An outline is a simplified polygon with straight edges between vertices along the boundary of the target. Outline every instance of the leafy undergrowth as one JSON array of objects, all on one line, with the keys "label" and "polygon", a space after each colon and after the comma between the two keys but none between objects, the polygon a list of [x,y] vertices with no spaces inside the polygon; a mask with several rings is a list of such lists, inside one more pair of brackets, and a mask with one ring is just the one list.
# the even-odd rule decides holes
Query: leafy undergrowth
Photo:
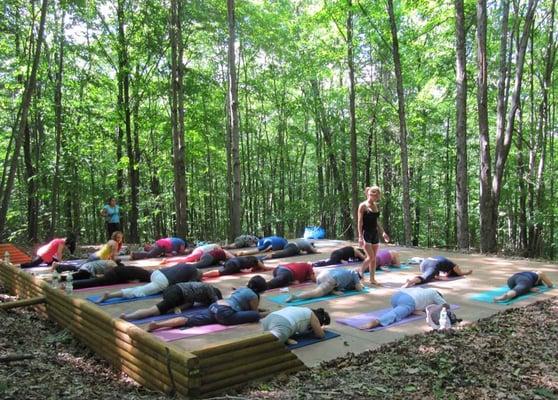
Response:
[{"label": "leafy undergrowth", "polygon": [[[224,396],[219,398],[228,399],[476,399],[558,399],[558,297],[523,308],[515,308],[446,334],[434,332],[413,336],[358,355],[350,354],[301,373],[250,387],[237,396]],[[133,399],[158,400],[168,398],[141,388],[89,351],[68,333],[31,311],[19,309],[7,312],[0,311],[0,357],[9,354],[32,354],[32,359],[0,364],[0,399]]]},{"label": "leafy undergrowth", "polygon": [[[41,399],[78,399],[82,400],[97,399],[109,400],[116,399],[147,399],[152,400],[167,399],[167,397],[140,387],[124,375],[112,369],[109,364],[96,356],[76,340],[73,336],[50,321],[41,318],[35,313],[26,309],[19,309],[6,312],[0,310],[0,357],[8,355],[31,355],[31,359],[8,362],[0,362],[0,399],[24,399],[28,400]],[[9,296],[1,295],[5,301]]]},{"label": "leafy undergrowth", "polygon": [[261,399],[406,399],[558,399],[558,297],[521,308],[510,309],[449,333],[432,332],[408,337],[401,340],[358,355],[349,354],[293,376],[250,387],[241,394],[242,398]]}]

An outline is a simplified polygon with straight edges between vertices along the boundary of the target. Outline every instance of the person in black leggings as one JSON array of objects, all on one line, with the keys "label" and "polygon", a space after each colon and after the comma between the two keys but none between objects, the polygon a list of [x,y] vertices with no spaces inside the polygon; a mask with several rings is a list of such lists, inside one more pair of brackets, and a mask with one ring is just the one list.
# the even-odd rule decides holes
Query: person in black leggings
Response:
[{"label": "person in black leggings", "polygon": [[553,283],[545,273],[540,271],[525,271],[523,272],[515,273],[508,279],[507,284],[510,290],[501,296],[494,297],[493,302],[506,301],[528,293],[531,291],[538,291],[535,287],[544,283],[549,288],[553,287]]},{"label": "person in black leggings", "polygon": [[445,257],[441,256],[436,256],[434,257],[430,257],[422,261],[420,265],[420,270],[422,274],[409,279],[406,282],[402,287],[404,288],[413,286],[414,285],[427,283],[436,280],[447,280],[451,277],[468,275],[472,273],[472,270],[462,270],[457,264]]},{"label": "person in black leggings", "polygon": [[366,256],[362,250],[358,248],[351,246],[346,246],[332,252],[330,256],[327,260],[323,260],[319,261],[313,263],[315,267],[321,267],[325,266],[342,264],[342,263],[360,260],[361,261],[365,260]]},{"label": "person in black leggings", "polygon": [[246,256],[242,257],[234,257],[230,259],[225,262],[224,266],[217,270],[213,270],[202,273],[204,278],[217,277],[224,275],[231,275],[239,273],[245,270],[251,270],[251,272],[257,272],[264,271],[268,269],[258,257],[252,256]]},{"label": "person in black leggings", "polygon": [[270,289],[285,287],[291,284],[295,284],[310,280],[311,281],[316,282],[316,276],[314,272],[312,263],[308,262],[298,262],[296,263],[279,264],[273,271],[273,279],[267,282],[267,288]]},{"label": "person in black leggings", "polygon": [[94,278],[78,280],[73,283],[73,289],[78,289],[101,286],[106,286],[126,283],[134,281],[145,282],[150,282],[150,278],[152,272],[142,268],[133,266],[117,266],[117,267],[107,270],[104,275]]},{"label": "person in black leggings", "polygon": [[314,243],[309,241],[305,239],[297,239],[291,242],[290,242],[281,250],[275,252],[271,254],[264,256],[264,259],[268,258],[272,259],[279,258],[284,258],[289,257],[296,256],[304,252],[307,254],[311,254],[319,252],[315,248]]}]

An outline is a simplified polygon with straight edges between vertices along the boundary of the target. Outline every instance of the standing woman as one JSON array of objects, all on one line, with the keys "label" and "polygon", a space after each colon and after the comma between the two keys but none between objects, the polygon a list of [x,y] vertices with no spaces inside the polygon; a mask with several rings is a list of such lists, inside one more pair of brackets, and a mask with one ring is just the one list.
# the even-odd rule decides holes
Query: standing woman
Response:
[{"label": "standing woman", "polygon": [[110,239],[114,231],[120,231],[120,208],[117,204],[116,198],[111,197],[108,201],[103,207],[101,211],[101,215],[105,218],[106,225],[108,237]]},{"label": "standing woman", "polygon": [[381,229],[384,241],[389,242],[389,236],[383,230],[378,221],[380,212],[377,203],[380,199],[380,188],[377,186],[366,187],[365,193],[368,199],[361,203],[358,209],[358,234],[359,246],[363,248],[366,254],[366,258],[363,263],[361,269],[363,274],[367,268],[370,273],[370,284],[379,285],[375,279],[376,261],[376,256],[379,246],[379,232]]}]

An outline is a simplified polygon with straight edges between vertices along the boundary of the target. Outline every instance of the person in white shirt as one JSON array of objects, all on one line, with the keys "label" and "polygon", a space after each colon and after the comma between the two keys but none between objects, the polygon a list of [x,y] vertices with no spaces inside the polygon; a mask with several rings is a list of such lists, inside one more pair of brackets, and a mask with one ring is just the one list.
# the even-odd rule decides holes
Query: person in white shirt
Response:
[{"label": "person in white shirt", "polygon": [[424,311],[427,306],[431,304],[446,304],[446,301],[438,291],[430,288],[408,288],[397,291],[391,298],[391,303],[392,309],[379,317],[372,319],[358,328],[365,330],[372,329],[379,326],[387,326],[403,319],[407,317],[416,311]]},{"label": "person in white shirt", "polygon": [[325,334],[322,326],[330,324],[330,315],[322,308],[314,310],[306,307],[300,307],[290,306],[277,311],[272,312],[261,321],[263,330],[268,331],[276,337],[281,343],[296,344],[295,340],[290,338],[295,334],[300,333],[302,334],[311,331],[319,338],[323,338]]}]

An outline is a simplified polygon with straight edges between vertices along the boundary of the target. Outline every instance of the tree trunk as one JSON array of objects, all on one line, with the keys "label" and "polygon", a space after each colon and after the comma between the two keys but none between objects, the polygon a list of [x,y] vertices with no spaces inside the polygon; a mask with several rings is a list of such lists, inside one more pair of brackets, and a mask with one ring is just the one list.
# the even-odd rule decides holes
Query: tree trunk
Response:
[{"label": "tree trunk", "polygon": [[477,100],[480,150],[480,195],[479,199],[480,219],[480,250],[483,252],[492,252],[496,247],[496,232],[492,223],[492,197],[490,188],[491,172],[491,164],[489,142],[488,107],[487,98],[488,79],[487,66],[487,19],[486,0],[477,0]]},{"label": "tree trunk", "polygon": [[[535,11],[538,0],[530,0],[528,6],[521,38],[518,44],[515,66],[514,88],[511,99],[509,112],[507,118],[504,134],[497,132],[496,143],[494,175],[492,179],[492,206],[491,231],[496,233],[498,225],[498,215],[500,196],[507,158],[510,150],[516,117],[516,114],[520,106],[520,100],[525,55]],[[495,238],[491,243],[493,247],[486,249],[494,253],[497,249]]]},{"label": "tree trunk", "polygon": [[176,234],[182,237],[186,237],[188,230],[188,218],[187,214],[188,208],[186,187],[185,160],[184,108],[183,87],[183,47],[182,40],[181,19],[182,9],[180,0],[171,0],[171,14],[170,29],[171,51],[171,118],[173,138],[173,162],[176,218]]},{"label": "tree trunk", "polygon": [[231,220],[230,240],[232,240],[241,233],[241,168],[239,150],[240,137],[239,132],[238,99],[238,88],[236,72],[235,41],[235,0],[227,0],[228,30],[229,35],[228,40],[228,94],[227,98],[228,102],[227,108],[228,114],[228,120],[230,128],[232,157],[232,180],[230,220]]},{"label": "tree trunk", "polygon": [[352,221],[352,226],[353,236],[357,234],[358,206],[358,196],[357,167],[357,145],[355,99],[355,76],[353,50],[353,24],[352,20],[353,16],[352,4],[352,0],[348,0],[347,35],[347,60],[349,72],[349,115],[350,125],[349,129],[350,139],[351,163],[351,185]]},{"label": "tree trunk", "polygon": [[61,149],[63,129],[62,91],[63,72],[64,62],[64,35],[65,13],[59,1],[59,7],[58,12],[61,13],[59,24],[58,39],[59,49],[57,57],[57,67],[55,82],[54,104],[55,116],[55,167],[52,188],[51,211],[51,220],[49,236],[54,237],[57,230],[58,215],[60,192],[60,171]]},{"label": "tree trunk", "polygon": [[31,70],[29,77],[26,82],[22,97],[20,118],[19,116],[17,133],[14,143],[14,154],[10,163],[10,169],[7,178],[5,187],[3,188],[4,194],[0,210],[0,237],[4,237],[6,222],[6,218],[9,205],[18,162],[18,158],[27,125],[27,120],[32,97],[35,89],[38,68],[41,54],[47,10],[48,6],[48,0],[43,0],[41,7],[41,14],[36,43],[36,47]]},{"label": "tree trunk", "polygon": [[393,0],[387,0],[392,40],[392,52],[397,85],[398,110],[400,133],[401,166],[402,172],[403,206],[404,244],[411,245],[411,235],[412,231],[411,224],[410,199],[410,190],[407,141],[406,120],[405,103],[401,65],[399,51],[399,47],[395,17],[394,13]]},{"label": "tree trunk", "polygon": [[[458,248],[466,250],[470,247],[469,238],[468,195],[468,190],[467,129],[467,86],[466,63],[466,44],[465,21],[463,0],[455,0],[456,22],[456,130],[456,147],[457,151],[456,186],[457,243]],[[449,225],[449,220],[445,222]]]}]

